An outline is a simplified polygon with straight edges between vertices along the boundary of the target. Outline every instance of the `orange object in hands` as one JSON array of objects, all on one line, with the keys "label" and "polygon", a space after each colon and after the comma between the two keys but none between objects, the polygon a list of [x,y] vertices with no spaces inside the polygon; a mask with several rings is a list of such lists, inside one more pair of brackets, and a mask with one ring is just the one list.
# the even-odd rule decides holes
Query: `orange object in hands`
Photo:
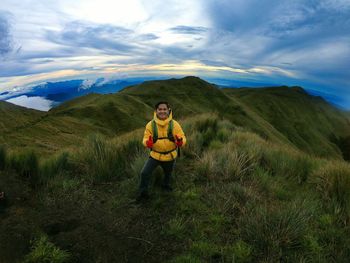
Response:
[{"label": "orange object in hands", "polygon": [[181,147],[183,144],[183,138],[179,137],[177,136],[179,135],[175,135],[176,140],[175,141],[176,145],[179,147]]},{"label": "orange object in hands", "polygon": [[152,136],[149,136],[149,138],[146,142],[146,146],[151,149],[153,146],[153,141]]}]

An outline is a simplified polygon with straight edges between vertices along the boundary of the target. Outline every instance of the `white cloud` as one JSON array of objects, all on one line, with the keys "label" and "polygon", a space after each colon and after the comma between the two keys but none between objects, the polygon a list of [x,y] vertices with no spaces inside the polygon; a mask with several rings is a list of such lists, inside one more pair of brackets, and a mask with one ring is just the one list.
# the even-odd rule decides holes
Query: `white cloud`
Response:
[{"label": "white cloud", "polygon": [[23,95],[18,97],[17,97],[6,100],[8,102],[21,106],[25,107],[39,110],[43,111],[47,111],[51,108],[52,108],[54,102],[50,100],[44,99],[46,98],[36,96],[32,97],[29,97],[25,95]]}]

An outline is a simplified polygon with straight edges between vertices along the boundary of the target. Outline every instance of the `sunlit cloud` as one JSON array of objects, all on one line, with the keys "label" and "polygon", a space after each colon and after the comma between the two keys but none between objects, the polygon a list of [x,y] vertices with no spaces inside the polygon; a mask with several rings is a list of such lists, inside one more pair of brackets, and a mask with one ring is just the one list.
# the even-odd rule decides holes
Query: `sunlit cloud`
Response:
[{"label": "sunlit cloud", "polygon": [[[203,64],[199,61],[187,61],[177,64],[161,64],[151,65],[129,64],[115,64],[112,66],[107,63],[103,63],[102,57],[97,57],[93,59],[87,57],[85,58],[80,58],[79,61],[85,60],[87,65],[91,65],[90,69],[78,70],[63,70],[52,72],[29,75],[9,78],[0,78],[0,90],[5,90],[7,85],[16,86],[17,90],[19,85],[25,87],[25,86],[37,84],[41,82],[67,79],[76,78],[95,78],[98,76],[102,77],[119,76],[120,77],[123,72],[125,77],[130,76],[156,74],[165,74],[163,73],[178,75],[184,74],[189,75],[193,75],[193,73],[200,72],[205,74],[218,73],[223,77],[228,77],[228,74],[236,74],[265,75],[270,75],[276,73],[276,72],[283,75],[296,77],[295,73],[277,68],[265,67],[257,67],[244,69],[225,66],[216,66]],[[92,67],[93,64],[99,62],[101,66],[97,67]]]}]

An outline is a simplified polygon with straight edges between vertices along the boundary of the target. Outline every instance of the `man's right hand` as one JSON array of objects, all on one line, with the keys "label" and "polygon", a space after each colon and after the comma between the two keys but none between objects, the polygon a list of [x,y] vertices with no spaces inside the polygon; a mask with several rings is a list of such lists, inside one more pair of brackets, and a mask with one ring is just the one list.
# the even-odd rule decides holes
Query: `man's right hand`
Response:
[{"label": "man's right hand", "polygon": [[153,146],[153,141],[152,136],[149,136],[149,138],[146,142],[147,149],[148,148],[150,148],[150,150]]}]

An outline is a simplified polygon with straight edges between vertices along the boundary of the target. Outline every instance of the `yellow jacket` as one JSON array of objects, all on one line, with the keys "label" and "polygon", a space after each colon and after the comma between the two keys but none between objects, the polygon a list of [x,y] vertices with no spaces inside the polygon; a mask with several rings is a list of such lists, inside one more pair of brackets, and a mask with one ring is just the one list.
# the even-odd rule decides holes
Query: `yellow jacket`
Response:
[{"label": "yellow jacket", "polygon": [[[177,157],[177,153],[176,144],[168,139],[159,139],[153,145],[151,153],[150,151],[150,156],[155,159],[161,161],[171,161]],[[158,138],[163,137],[167,137],[168,124],[172,118],[172,111],[168,118],[164,120],[157,119],[156,112],[154,112],[154,119],[157,125],[158,133]],[[186,143],[186,138],[184,133],[180,125],[177,121],[173,120],[173,136],[177,135],[178,137],[183,138],[183,147]],[[152,121],[149,121],[146,126],[143,139],[143,145],[146,146],[146,142],[149,138],[149,136],[153,136]],[[157,153],[160,152],[165,152],[170,151],[174,149],[173,151],[167,154]]]}]

